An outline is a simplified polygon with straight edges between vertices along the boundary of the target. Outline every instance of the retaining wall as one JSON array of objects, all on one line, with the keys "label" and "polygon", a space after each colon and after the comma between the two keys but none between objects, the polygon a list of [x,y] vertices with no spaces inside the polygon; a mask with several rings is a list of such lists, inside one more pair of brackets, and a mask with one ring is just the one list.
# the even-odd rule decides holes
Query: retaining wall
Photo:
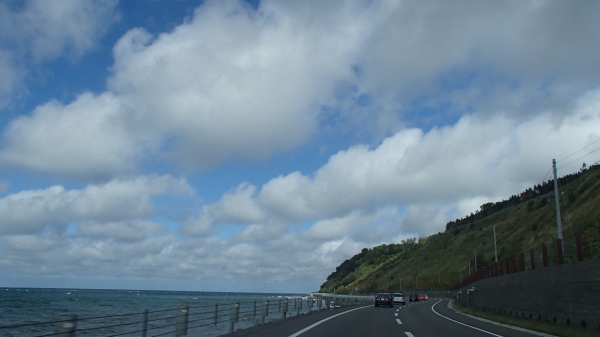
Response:
[{"label": "retaining wall", "polygon": [[[458,295],[460,301],[483,310],[507,315],[532,319],[549,321],[567,325],[580,326],[595,329],[600,329],[600,260],[591,260],[571,264],[555,266],[499,276],[478,281],[462,289]],[[475,290],[467,294],[467,290],[472,288]]]}]

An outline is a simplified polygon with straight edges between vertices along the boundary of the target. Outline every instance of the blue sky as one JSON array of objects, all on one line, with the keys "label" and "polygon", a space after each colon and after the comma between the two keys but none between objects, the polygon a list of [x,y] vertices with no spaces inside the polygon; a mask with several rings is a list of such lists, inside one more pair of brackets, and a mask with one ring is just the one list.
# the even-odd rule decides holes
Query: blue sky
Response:
[{"label": "blue sky", "polygon": [[[562,158],[600,139],[600,22],[600,3],[596,1],[379,1],[98,1],[61,0],[55,1],[7,1],[0,3],[0,269],[0,286],[20,286],[299,292],[314,291],[341,262],[368,247],[442,232],[447,222],[476,211],[482,203],[501,200],[545,180],[553,158]],[[600,160],[594,144],[577,160],[561,168],[561,175],[579,170],[582,164]]]}]

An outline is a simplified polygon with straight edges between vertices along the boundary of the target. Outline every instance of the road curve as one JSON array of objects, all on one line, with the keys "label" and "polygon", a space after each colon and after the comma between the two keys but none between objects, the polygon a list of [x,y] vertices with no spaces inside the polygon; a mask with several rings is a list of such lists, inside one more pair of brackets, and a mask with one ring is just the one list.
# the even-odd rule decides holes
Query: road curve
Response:
[{"label": "road curve", "polygon": [[351,337],[378,336],[437,337],[540,337],[538,333],[522,331],[475,319],[448,308],[448,300],[432,299],[428,301],[409,304],[405,306],[397,306],[393,308],[371,306],[318,312],[290,319],[277,321],[264,326],[260,326],[238,331],[226,336],[302,337],[340,336]]}]

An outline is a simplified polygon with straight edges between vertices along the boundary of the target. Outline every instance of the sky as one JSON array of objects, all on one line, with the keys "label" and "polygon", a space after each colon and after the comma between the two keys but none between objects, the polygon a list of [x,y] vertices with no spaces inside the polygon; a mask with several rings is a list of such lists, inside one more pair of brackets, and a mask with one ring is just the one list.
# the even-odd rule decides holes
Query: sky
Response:
[{"label": "sky", "polygon": [[138,1],[92,0],[20,1],[0,0],[0,287],[99,288],[302,293],[316,291],[338,264],[367,248],[443,232],[447,223],[475,212],[486,202],[500,201],[551,178],[552,159],[558,160],[558,176],[575,172],[600,159],[600,1],[356,0],[208,0]]}]

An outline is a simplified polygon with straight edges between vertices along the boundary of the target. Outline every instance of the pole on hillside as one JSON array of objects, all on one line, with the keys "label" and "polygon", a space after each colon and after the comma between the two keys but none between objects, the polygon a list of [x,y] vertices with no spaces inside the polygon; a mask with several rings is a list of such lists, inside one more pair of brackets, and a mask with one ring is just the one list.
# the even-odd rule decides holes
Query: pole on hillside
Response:
[{"label": "pole on hillside", "polygon": [[557,175],[556,161],[554,158],[552,161],[553,166],[554,186],[555,203],[556,213],[557,225],[558,239],[562,240],[563,238],[562,232],[561,217],[560,213],[559,196],[558,188]]},{"label": "pole on hillside", "polygon": [[495,225],[493,226],[494,242],[494,248],[495,258],[495,262],[498,262],[497,251],[496,233],[495,229]]}]

